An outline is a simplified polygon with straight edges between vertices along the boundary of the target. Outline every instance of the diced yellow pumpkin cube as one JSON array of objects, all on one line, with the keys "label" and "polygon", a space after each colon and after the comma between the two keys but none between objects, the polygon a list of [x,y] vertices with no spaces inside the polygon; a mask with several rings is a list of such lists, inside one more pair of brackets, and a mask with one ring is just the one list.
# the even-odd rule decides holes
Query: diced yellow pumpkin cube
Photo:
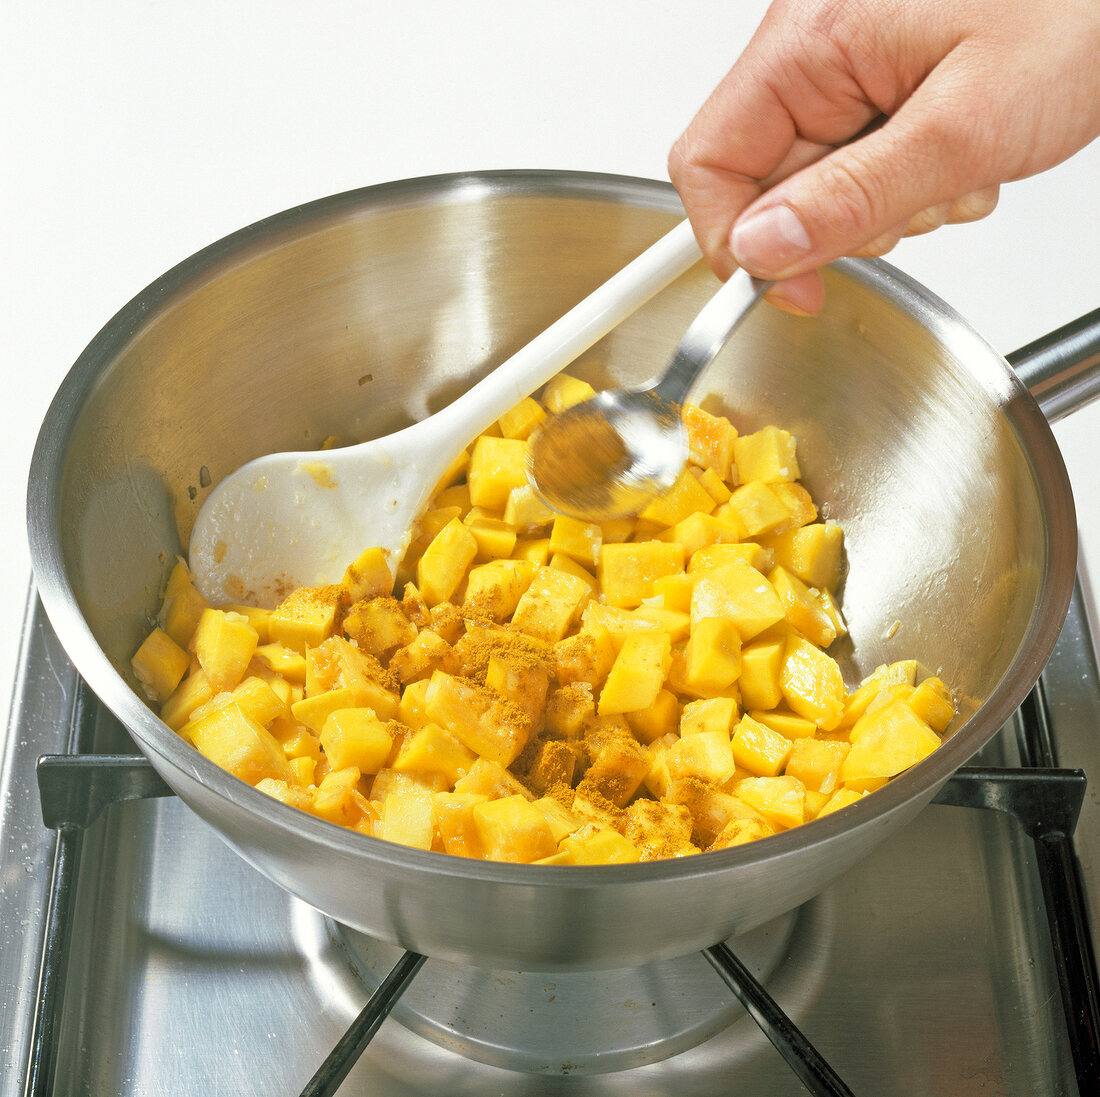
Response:
[{"label": "diced yellow pumpkin cube", "polygon": [[675,543],[645,542],[603,545],[596,574],[607,605],[623,608],[631,608],[639,605],[652,594],[653,583],[662,577],[683,572],[684,553],[682,547]]},{"label": "diced yellow pumpkin cube", "polygon": [[274,673],[291,682],[300,684],[304,683],[306,674],[306,661],[303,653],[277,642],[258,645],[254,652],[254,658],[260,660]]},{"label": "diced yellow pumpkin cube", "polygon": [[549,826],[555,845],[584,826],[584,820],[577,816],[558,800],[551,796],[544,796],[531,802],[531,806],[543,814]]},{"label": "diced yellow pumpkin cube", "polygon": [[231,689],[240,681],[258,644],[257,631],[240,615],[207,608],[203,612],[191,641],[192,649],[215,693]]},{"label": "diced yellow pumpkin cube", "polygon": [[549,562],[550,557],[549,548],[549,538],[534,538],[530,539],[518,538],[516,546],[512,559],[529,564],[533,567],[546,566]]},{"label": "diced yellow pumpkin cube", "polygon": [[848,741],[855,743],[871,722],[865,718],[897,701],[909,704],[915,692],[915,687],[906,683],[892,683],[879,690],[868,705],[864,714],[853,726],[848,733]]},{"label": "diced yellow pumpkin cube", "polygon": [[637,711],[653,704],[663,685],[671,665],[671,641],[667,634],[634,632],[626,637],[600,693],[597,709],[600,716]]},{"label": "diced yellow pumpkin cube", "polygon": [[166,586],[160,616],[160,626],[181,647],[187,647],[203,613],[210,606],[194,586],[187,566],[181,561],[177,561],[170,574]]},{"label": "diced yellow pumpkin cube", "polygon": [[832,592],[823,588],[816,588],[819,601],[822,608],[829,620],[837,637],[847,635],[847,629],[837,601]]},{"label": "diced yellow pumpkin cube", "polygon": [[467,569],[477,556],[478,546],[476,539],[457,517],[451,520],[432,540],[417,563],[416,582],[423,598],[430,607],[449,600],[465,577]]},{"label": "diced yellow pumpkin cube", "polygon": [[325,720],[320,732],[320,742],[334,769],[355,766],[362,773],[375,774],[384,767],[393,744],[393,736],[372,710],[365,708],[344,708],[332,711]]},{"label": "diced yellow pumpkin cube", "polygon": [[528,533],[548,525],[554,520],[556,513],[539,498],[530,484],[525,483],[510,490],[503,512],[503,521],[521,534]]},{"label": "diced yellow pumpkin cube", "polygon": [[900,699],[863,717],[856,726],[860,731],[842,765],[841,778],[846,786],[859,790],[865,782],[891,778],[905,771],[930,754],[940,745],[940,737]]},{"label": "diced yellow pumpkin cube", "polygon": [[752,718],[770,728],[790,740],[814,737],[817,731],[817,726],[813,721],[785,710],[771,710],[765,711],[753,708],[749,713]]},{"label": "diced yellow pumpkin cube", "polygon": [[481,508],[473,507],[463,519],[463,523],[474,537],[477,544],[477,561],[484,562],[492,560],[509,558],[514,550],[517,536],[515,527]]},{"label": "diced yellow pumpkin cube", "polygon": [[702,486],[717,504],[727,503],[733,491],[725,480],[712,468],[701,469],[697,474],[697,478]]},{"label": "diced yellow pumpkin cube", "polygon": [[693,552],[689,558],[687,569],[689,574],[701,573],[732,564],[748,565],[763,573],[769,571],[773,565],[773,557],[770,551],[755,541],[717,543],[704,546]]},{"label": "diced yellow pumpkin cube", "polygon": [[484,795],[490,799],[498,799],[511,796],[521,796],[532,801],[536,798],[523,784],[504,767],[483,757],[479,757],[466,775],[459,779],[455,784],[454,792]]},{"label": "diced yellow pumpkin cube", "polygon": [[745,819],[739,818],[731,819],[707,848],[707,852],[732,847],[761,839],[777,833],[776,827],[762,817]]},{"label": "diced yellow pumpkin cube", "polygon": [[737,542],[738,532],[734,527],[711,514],[695,512],[654,535],[657,540],[673,542],[682,546],[685,557],[689,557],[702,548],[721,543]]},{"label": "diced yellow pumpkin cube", "polygon": [[645,603],[680,612],[690,613],[691,600],[694,587],[695,577],[682,572],[677,572],[657,578],[652,584],[652,594]]},{"label": "diced yellow pumpkin cube", "polygon": [[780,565],[769,573],[768,578],[785,607],[787,619],[795,629],[818,647],[828,647],[836,638],[836,630],[816,591],[812,590],[796,576]]},{"label": "diced yellow pumpkin cube", "polygon": [[682,415],[688,446],[690,459],[697,464],[716,473],[723,481],[729,478],[737,431],[727,418],[710,414],[697,406],[688,404],[683,407]]},{"label": "diced yellow pumpkin cube", "polygon": [[223,611],[235,613],[245,618],[252,627],[256,629],[259,644],[264,644],[270,641],[268,623],[270,618],[271,610],[242,604],[228,604],[217,607]]},{"label": "diced yellow pumpkin cube", "polygon": [[758,722],[746,714],[741,718],[731,737],[733,757],[738,766],[759,777],[774,777],[782,773],[794,748],[792,742],[765,725]]},{"label": "diced yellow pumpkin cube", "polygon": [[733,443],[733,455],[738,477],[744,483],[750,481],[772,482],[797,480],[801,476],[796,453],[796,441],[790,432],[773,426],[767,426],[755,432],[738,436]]},{"label": "diced yellow pumpkin cube", "polygon": [[775,561],[811,587],[833,591],[839,583],[843,544],[842,527],[832,522],[805,525],[795,529],[769,536],[766,542],[774,555]]},{"label": "diced yellow pumpkin cube", "polygon": [[322,730],[329,716],[340,709],[346,709],[366,707],[358,704],[358,695],[352,687],[343,686],[303,698],[291,704],[292,719],[310,728],[319,734]]},{"label": "diced yellow pumpkin cube", "polygon": [[380,658],[390,652],[411,642],[417,636],[417,629],[406,615],[401,603],[387,594],[370,597],[355,603],[349,609],[343,620],[343,628],[348,637],[354,641],[360,649]]},{"label": "diced yellow pumpkin cube", "polygon": [[577,793],[583,796],[596,797],[621,809],[636,794],[650,768],[650,754],[631,734],[610,734],[603,742],[577,787]]},{"label": "diced yellow pumpkin cube", "polygon": [[340,585],[344,594],[344,600],[349,604],[380,595],[389,595],[393,590],[394,578],[384,554],[380,548],[372,547],[364,550],[346,569]]},{"label": "diced yellow pumpkin cube", "polygon": [[545,385],[541,394],[541,402],[552,414],[557,414],[595,395],[595,389],[587,382],[565,373],[559,373]]},{"label": "diced yellow pumpkin cube", "polygon": [[358,821],[361,811],[357,794],[357,786],[361,775],[355,766],[327,772],[312,792],[312,812],[319,817],[341,826],[352,826]]},{"label": "diced yellow pumpkin cube", "polygon": [[743,484],[734,490],[729,501],[724,507],[735,517],[739,527],[747,537],[758,537],[771,531],[789,521],[790,513],[772,487],[762,482],[754,480]]},{"label": "diced yellow pumpkin cube", "polygon": [[490,656],[486,671],[486,686],[519,708],[528,718],[532,726],[541,726],[549,682],[549,670],[540,663],[533,663],[526,657],[513,657],[507,654],[494,653]]},{"label": "diced yellow pumpkin cube", "polygon": [[786,651],[786,641],[781,639],[761,639],[743,647],[741,653],[741,672],[739,684],[743,703],[746,709],[773,709],[782,701],[781,673]]},{"label": "diced yellow pumpkin cube", "polygon": [[805,487],[798,482],[771,482],[769,486],[788,512],[788,520],[775,529],[775,534],[796,529],[818,519],[818,511],[812,497]]},{"label": "diced yellow pumpkin cube", "polygon": [[390,767],[385,767],[379,771],[370,784],[370,799],[381,804],[392,792],[410,793],[431,798],[438,792],[447,791],[449,786],[445,777],[441,774],[423,771],[409,772],[400,772]]},{"label": "diced yellow pumpkin cube", "polygon": [[283,803],[309,813],[313,813],[313,793],[294,777],[290,782],[273,778],[263,778],[256,785],[257,790]]},{"label": "diced yellow pumpkin cube", "polygon": [[[317,759],[308,755],[299,755],[294,757],[288,756],[288,762],[292,775],[289,785],[299,787],[305,791],[316,784]],[[304,805],[300,805],[305,810],[310,810]]]},{"label": "diced yellow pumpkin cube", "polygon": [[474,442],[467,478],[472,505],[504,512],[512,488],[527,486],[526,461],[526,443],[521,439],[498,438],[482,435]]},{"label": "diced yellow pumpkin cube", "polygon": [[842,675],[836,661],[802,637],[792,636],[788,641],[781,676],[781,690],[788,707],[797,714],[813,721],[820,729],[831,730],[837,726],[844,711],[845,691]]},{"label": "diced yellow pumpkin cube", "polygon": [[531,636],[550,642],[562,639],[573,621],[578,618],[584,605],[592,596],[591,587],[581,578],[546,566],[537,568],[530,584],[519,600],[511,622],[515,628]]},{"label": "diced yellow pumpkin cube", "polygon": [[234,688],[232,695],[234,701],[246,716],[265,726],[278,717],[289,715],[289,708],[286,696],[275,689],[271,684],[256,676],[249,676]]},{"label": "diced yellow pumpkin cube", "polygon": [[224,770],[253,785],[265,778],[273,778],[289,782],[292,776],[287,760],[278,742],[266,728],[245,716],[235,704],[231,703],[216,708],[204,716],[185,725],[184,732],[199,751]]},{"label": "diced yellow pumpkin cube", "polygon": [[693,824],[692,841],[701,848],[707,849],[728,824],[734,819],[757,820],[763,818],[762,814],[739,797],[696,778],[688,777],[672,781],[661,800],[686,806],[691,813]]},{"label": "diced yellow pumpkin cube", "polygon": [[673,485],[646,506],[639,515],[640,519],[652,522],[664,527],[670,527],[699,511],[707,515],[715,509],[715,501],[686,466],[680,473]]},{"label": "diced yellow pumpkin cube", "polygon": [[732,685],[741,674],[741,639],[736,624],[728,618],[716,617],[705,617],[694,620],[685,651],[686,679],[693,690],[703,693],[717,693]]},{"label": "diced yellow pumpkin cube", "polygon": [[268,729],[279,743],[288,759],[292,760],[297,757],[309,757],[318,763],[322,757],[322,750],[318,736],[305,726],[288,717],[278,717],[271,722]]},{"label": "diced yellow pumpkin cube", "polygon": [[765,817],[774,826],[785,829],[799,825],[805,821],[805,787],[795,777],[783,776],[746,778],[736,785],[736,795]]},{"label": "diced yellow pumpkin cube", "polygon": [[587,567],[594,567],[599,557],[603,534],[602,528],[597,523],[587,522],[566,515],[558,514],[554,518],[550,534],[550,554],[561,552]]},{"label": "diced yellow pumpkin cube", "polygon": [[158,627],[151,631],[131,659],[131,666],[135,676],[146,695],[152,701],[165,702],[183,679],[190,664],[190,655],[163,630]]},{"label": "diced yellow pumpkin cube", "polygon": [[692,825],[691,813],[682,805],[668,804],[646,799],[635,799],[626,809],[619,831],[638,849],[641,860],[650,860],[681,856],[697,853],[700,849],[691,841]]},{"label": "diced yellow pumpkin cube", "polygon": [[535,757],[524,778],[526,784],[530,790],[541,796],[545,796],[548,792],[557,795],[564,795],[566,790],[572,788],[576,775],[579,751],[574,744],[554,739],[548,739],[541,742],[536,750]]},{"label": "diced yellow pumpkin cube", "polygon": [[386,675],[377,660],[343,637],[331,637],[318,647],[309,650],[305,688],[307,698],[313,698],[318,693],[344,688],[350,690],[351,702],[341,707],[367,707],[373,709],[381,719],[390,719],[396,714],[399,700],[397,693],[381,680]]},{"label": "diced yellow pumpkin cube", "polygon": [[785,617],[785,608],[775,590],[764,576],[753,567],[743,564],[731,564],[715,568],[699,576],[694,585],[691,607],[692,622],[708,617],[728,618],[735,624],[743,642],[747,642]]},{"label": "diced yellow pumpkin cube", "polygon": [[456,505],[444,507],[431,507],[421,515],[414,528],[414,535],[398,569],[397,586],[405,583],[415,575],[415,569],[420,558],[438,534],[450,523],[456,520],[461,521],[463,515],[462,508]]},{"label": "diced yellow pumpkin cube", "polygon": [[447,729],[476,754],[501,766],[508,766],[518,757],[530,736],[531,725],[527,717],[494,692],[463,678],[437,670],[431,677],[424,699],[424,710],[429,720]]},{"label": "diced yellow pumpkin cube", "polygon": [[434,831],[433,800],[429,792],[408,788],[388,792],[382,803],[382,814],[378,836],[384,840],[427,851],[432,847]]},{"label": "diced yellow pumpkin cube", "polygon": [[693,700],[684,705],[679,728],[680,735],[685,738],[698,733],[719,731],[729,738],[734,724],[738,717],[738,703],[733,697],[715,697]]},{"label": "diced yellow pumpkin cube", "polygon": [[691,629],[691,621],[689,612],[654,605],[644,604],[628,612],[631,620],[641,622],[641,627],[650,626],[657,630],[667,633],[674,644],[688,639]]},{"label": "diced yellow pumpkin cube", "polygon": [[865,794],[861,791],[846,787],[842,787],[832,794],[824,805],[818,810],[814,818],[821,818],[860,800]]},{"label": "diced yellow pumpkin cube", "polygon": [[404,646],[400,648],[391,655],[387,664],[388,670],[404,684],[420,679],[429,677],[433,671],[442,667],[451,647],[439,634],[429,629],[425,629]]},{"label": "diced yellow pumpkin cube", "polygon": [[529,863],[552,855],[558,851],[547,816],[523,796],[511,796],[477,805],[473,810],[473,818],[479,837],[489,859],[517,863]]},{"label": "diced yellow pumpkin cube", "polygon": [[430,722],[427,715],[425,699],[431,678],[425,678],[408,683],[400,695],[399,705],[395,716],[401,723],[414,730]]},{"label": "diced yellow pumpkin cube", "polygon": [[179,731],[191,716],[194,711],[209,702],[213,696],[213,691],[204,673],[199,668],[186,676],[163,704],[160,711],[161,720],[172,730]]},{"label": "diced yellow pumpkin cube", "polygon": [[271,642],[279,643],[304,655],[306,648],[319,645],[334,633],[338,606],[342,592],[340,587],[323,588],[303,587],[294,591],[273,610],[269,618],[268,627]]},{"label": "diced yellow pumpkin cube", "polygon": [[718,786],[734,773],[736,765],[729,734],[720,730],[703,730],[682,738],[669,747],[665,761],[671,781],[692,777]]},{"label": "diced yellow pumpkin cube", "polygon": [[645,709],[624,713],[625,717],[636,738],[643,744],[648,744],[668,734],[676,732],[681,722],[681,704],[675,693],[662,688],[658,693],[652,704]]},{"label": "diced yellow pumpkin cube", "polygon": [[894,683],[905,683],[911,686],[915,684],[917,669],[916,660],[901,660],[890,664],[883,664],[876,668],[846,700],[844,714],[838,727],[852,727],[863,714],[881,690]]},{"label": "diced yellow pumpkin cube", "polygon": [[525,397],[500,417],[497,423],[503,438],[526,440],[546,419],[546,412],[537,400],[531,397]]},{"label": "diced yellow pumpkin cube", "polygon": [[456,483],[436,493],[433,499],[434,506],[438,508],[454,508],[458,511],[457,516],[464,519],[471,508],[468,485],[464,483]]},{"label": "diced yellow pumpkin cube", "polygon": [[503,621],[512,616],[522,595],[527,589],[534,575],[535,565],[525,560],[511,559],[492,561],[472,567],[468,573],[464,604],[474,611],[488,615],[497,621]]},{"label": "diced yellow pumpkin cube", "polygon": [[548,566],[582,579],[590,588],[594,595],[598,589],[598,583],[595,576],[574,559],[558,551],[548,560]]},{"label": "diced yellow pumpkin cube", "polygon": [[638,850],[625,836],[609,828],[589,825],[563,839],[555,856],[544,858],[540,863],[548,863],[574,865],[595,865],[629,863],[639,860]]},{"label": "diced yellow pumpkin cube", "polygon": [[925,679],[916,687],[908,702],[913,711],[930,726],[932,730],[942,735],[956,715],[956,706],[950,691],[940,678],[934,676]]},{"label": "diced yellow pumpkin cube", "polygon": [[555,678],[563,685],[579,682],[585,682],[593,686],[602,686],[614,662],[617,651],[610,632],[606,627],[594,625],[556,642],[553,649]]},{"label": "diced yellow pumpkin cube", "polygon": [[480,858],[486,857],[473,817],[473,808],[488,801],[487,795],[475,793],[437,792],[432,796],[433,822],[446,852],[453,855]]},{"label": "diced yellow pumpkin cube", "polygon": [[450,732],[436,724],[428,724],[412,734],[401,747],[392,767],[399,772],[422,771],[442,773],[452,786],[471,769],[477,757]]},{"label": "diced yellow pumpkin cube", "polygon": [[798,778],[809,790],[830,795],[839,787],[841,766],[850,749],[850,745],[839,741],[829,741],[804,738],[793,742],[785,769],[786,774]]}]

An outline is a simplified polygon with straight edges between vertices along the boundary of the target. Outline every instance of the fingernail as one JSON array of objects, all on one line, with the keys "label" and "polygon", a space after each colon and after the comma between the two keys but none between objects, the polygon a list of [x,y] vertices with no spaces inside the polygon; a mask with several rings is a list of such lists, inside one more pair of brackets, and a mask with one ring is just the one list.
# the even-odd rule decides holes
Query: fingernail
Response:
[{"label": "fingernail", "polygon": [[811,241],[797,214],[789,206],[779,205],[752,215],[736,224],[731,233],[730,246],[739,264],[753,273],[769,277],[780,277],[810,250]]}]

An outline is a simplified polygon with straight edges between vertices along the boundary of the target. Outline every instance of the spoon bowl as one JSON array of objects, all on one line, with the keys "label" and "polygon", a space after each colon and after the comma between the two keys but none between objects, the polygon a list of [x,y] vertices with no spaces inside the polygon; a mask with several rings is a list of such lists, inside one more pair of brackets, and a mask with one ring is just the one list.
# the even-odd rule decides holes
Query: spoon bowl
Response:
[{"label": "spoon bowl", "polygon": [[600,521],[636,515],[655,497],[672,486],[687,461],[688,449],[681,409],[696,381],[771,284],[737,271],[721,286],[689,326],[663,374],[639,388],[604,391],[553,416],[531,440],[528,451],[528,476],[539,497],[555,511],[587,521]]}]

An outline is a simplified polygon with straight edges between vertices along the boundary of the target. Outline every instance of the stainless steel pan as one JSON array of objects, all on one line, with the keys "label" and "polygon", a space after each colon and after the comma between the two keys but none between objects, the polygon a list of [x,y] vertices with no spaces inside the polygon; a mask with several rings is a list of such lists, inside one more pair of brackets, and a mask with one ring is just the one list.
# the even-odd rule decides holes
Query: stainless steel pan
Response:
[{"label": "stainless steel pan", "polygon": [[[334,434],[348,443],[393,430],[437,408],[516,349],[675,223],[683,215],[672,188],[653,181],[564,173],[499,173],[412,180],[333,197],[259,222],[188,259],[142,292],[105,326],[72,368],[47,414],[33,459],[29,493],[29,533],[36,580],[50,618],[76,667],[178,794],[263,874],[343,923],[423,953],[490,967],[531,971],[629,966],[692,951],[756,926],[808,899],[922,809],[940,787],[1008,718],[1042,669],[1063,621],[1076,569],[1076,525],[1068,478],[1045,417],[1006,362],[942,301],[883,262],[840,262],[827,272],[828,306],[813,321],[759,309],[708,374],[706,405],[724,409],[742,429],[773,421],[796,431],[808,486],[846,530],[849,566],[842,603],[852,633],[839,655],[852,680],[890,659],[914,656],[956,688],[963,718],[949,741],[926,762],[852,809],[752,845],[681,860],[604,868],[544,868],[470,862],[374,841],[289,809],[220,771],[160,723],[131,688],[127,663],[157,607],[160,587],[210,483],[262,452],[306,447]],[[663,361],[715,282],[701,265],[602,342],[577,368],[597,384],[640,382]],[[1068,357],[1062,411],[1095,392],[1095,330]],[[1034,357],[1040,385],[1054,356]]]}]

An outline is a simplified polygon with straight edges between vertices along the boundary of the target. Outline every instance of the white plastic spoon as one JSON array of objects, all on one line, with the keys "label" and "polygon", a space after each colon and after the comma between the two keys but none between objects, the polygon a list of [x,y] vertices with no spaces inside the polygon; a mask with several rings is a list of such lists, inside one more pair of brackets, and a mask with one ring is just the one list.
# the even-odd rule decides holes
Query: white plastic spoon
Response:
[{"label": "white plastic spoon", "polygon": [[440,412],[388,436],[338,450],[270,454],[250,462],[217,484],[198,513],[190,540],[189,561],[198,590],[213,604],[244,601],[270,606],[292,587],[337,582],[348,565],[367,547],[383,548],[394,571],[408,545],[412,527],[454,456],[512,406],[546,382],[699,260],[700,252],[686,220],[668,233],[505,362]]}]

